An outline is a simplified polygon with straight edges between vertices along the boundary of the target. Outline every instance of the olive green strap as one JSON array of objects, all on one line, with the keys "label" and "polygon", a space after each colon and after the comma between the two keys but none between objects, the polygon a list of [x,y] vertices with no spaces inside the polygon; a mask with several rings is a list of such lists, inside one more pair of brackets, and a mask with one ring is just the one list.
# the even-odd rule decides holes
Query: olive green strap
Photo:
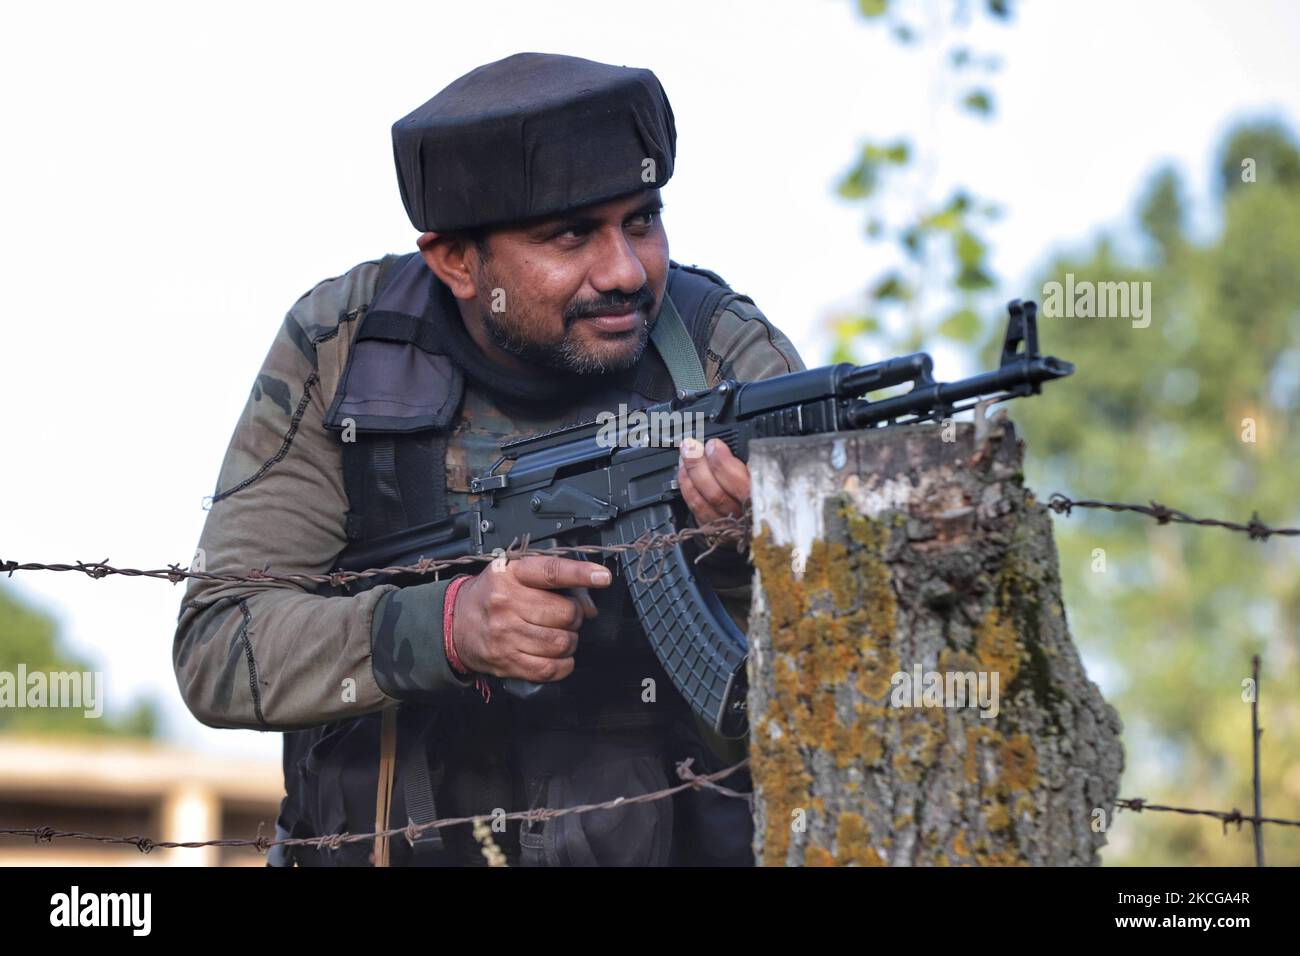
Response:
[{"label": "olive green strap", "polygon": [[664,362],[677,389],[702,389],[707,386],[704,371],[691,338],[670,296],[665,292],[657,321],[651,333],[651,338]]}]

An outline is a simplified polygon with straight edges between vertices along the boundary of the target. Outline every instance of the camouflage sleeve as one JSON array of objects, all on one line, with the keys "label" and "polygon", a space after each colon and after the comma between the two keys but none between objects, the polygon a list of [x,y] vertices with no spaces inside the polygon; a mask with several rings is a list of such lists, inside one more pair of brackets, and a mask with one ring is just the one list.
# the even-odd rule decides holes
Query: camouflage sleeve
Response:
[{"label": "camouflage sleeve", "polygon": [[[744,381],[758,380],[802,370],[806,367],[789,339],[767,319],[753,303],[739,299],[732,302],[718,315],[711,332],[707,349],[705,373],[708,384],[712,385],[728,378]],[[720,549],[699,563],[711,584],[740,628],[745,630],[751,594],[752,567],[734,551]]]},{"label": "camouflage sleeve", "polygon": [[732,302],[718,315],[711,332],[706,353],[706,378],[710,386],[726,378],[744,381],[759,380],[806,368],[800,356],[785,334],[775,327],[753,303],[739,299]]},{"label": "camouflage sleeve", "polygon": [[[350,597],[315,595],[305,586],[279,582],[232,583],[189,578],[174,637],[173,664],[182,698],[196,718],[210,727],[293,730],[368,713],[408,696],[438,694],[467,687],[451,670],[442,651],[442,600],[447,580],[403,589],[384,584]],[[346,499],[339,443],[323,426],[324,414],[345,362],[361,304],[371,296],[379,267],[371,261],[315,286],[293,305],[272,343],[226,451],[196,556],[196,565],[209,572],[247,575],[250,570],[328,573],[345,544]]]}]

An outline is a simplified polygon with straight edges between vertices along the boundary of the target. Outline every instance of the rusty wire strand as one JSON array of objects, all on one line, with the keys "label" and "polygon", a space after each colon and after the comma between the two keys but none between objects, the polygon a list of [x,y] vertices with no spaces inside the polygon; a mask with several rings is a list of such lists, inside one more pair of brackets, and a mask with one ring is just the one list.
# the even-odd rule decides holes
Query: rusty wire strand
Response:
[{"label": "rusty wire strand", "polygon": [[1069,516],[1073,508],[1103,509],[1115,512],[1133,512],[1147,515],[1161,524],[1178,523],[1210,527],[1218,527],[1246,534],[1253,540],[1266,540],[1271,536],[1300,536],[1300,528],[1274,528],[1260,521],[1258,512],[1253,512],[1250,521],[1244,524],[1238,522],[1209,518],[1197,518],[1152,500],[1148,505],[1100,501],[1088,499],[1074,500],[1059,492],[1051,495],[1046,505],[1054,511]]},{"label": "rusty wire strand", "polygon": [[737,554],[745,554],[750,533],[751,513],[748,506],[740,516],[724,516],[701,526],[660,533],[648,531],[632,542],[612,545],[590,544],[544,548],[530,548],[528,534],[516,539],[500,554],[468,554],[444,560],[421,559],[417,564],[352,571],[334,571],[327,574],[292,572],[273,572],[267,569],[251,569],[246,575],[183,569],[175,563],[164,569],[119,568],[111,565],[106,557],[103,561],[63,563],[18,562],[0,559],[0,573],[39,570],[62,572],[79,572],[96,579],[111,575],[165,579],[175,584],[187,579],[240,583],[260,583],[273,582],[328,585],[338,588],[360,580],[406,574],[432,574],[451,569],[491,563],[499,557],[509,561],[529,556],[558,556],[638,552],[636,571],[639,582],[651,583],[658,578],[644,576],[644,559],[650,551],[664,551],[691,539],[702,538],[711,546],[693,560],[698,563],[711,554],[723,543],[735,543]]},{"label": "rusty wire strand", "polygon": [[268,839],[260,834],[254,839],[229,838],[204,841],[160,841],[140,836],[109,836],[76,831],[63,831],[47,826],[28,828],[0,828],[0,836],[32,836],[37,843],[49,844],[56,838],[77,839],[100,843],[132,845],[146,854],[156,849],[251,846],[261,854],[275,846],[309,846],[314,848],[335,850],[346,844],[373,840],[377,836],[394,837],[403,836],[413,843],[427,830],[497,819],[529,821],[550,819],[664,799],[687,789],[708,789],[727,797],[746,800],[752,808],[752,793],[736,791],[716,783],[749,764],[748,757],[731,766],[707,775],[696,775],[691,768],[693,757],[676,763],[676,771],[683,783],[657,791],[595,803],[561,808],[539,808],[496,815],[489,813],[472,816],[445,818],[381,831],[353,834],[345,833],[305,838]]},{"label": "rusty wire strand", "polygon": [[1270,824],[1300,827],[1300,820],[1296,820],[1243,814],[1236,807],[1231,811],[1223,811],[1152,804],[1141,798],[1116,799],[1115,804],[1121,810],[1127,809],[1138,813],[1146,811],[1169,812],[1187,815],[1209,816],[1221,820],[1225,834],[1229,825],[1236,824],[1239,831],[1242,823],[1250,823],[1255,825]]},{"label": "rusty wire strand", "polygon": [[[498,555],[486,553],[436,561],[424,559],[414,565],[320,574],[280,573],[254,569],[246,576],[182,570],[177,564],[155,570],[116,568],[105,561],[67,564],[22,563],[0,560],[0,573],[28,570],[76,571],[97,579],[113,574],[131,577],[165,578],[174,584],[188,578],[240,583],[281,582],[328,584],[336,587],[369,577],[436,573],[450,568],[493,562]],[[75,831],[63,831],[47,826],[28,828],[0,828],[0,835],[31,836],[39,844],[63,838],[136,846],[143,854],[155,849],[250,846],[262,853],[277,845],[337,849],[344,844],[372,840],[378,836],[404,836],[413,843],[425,830],[472,823],[492,818],[492,814],[442,819],[374,832],[269,840],[260,834],[254,839],[220,839],[204,841],[157,841],[141,836],[108,836]],[[742,516],[721,518],[698,527],[666,533],[647,532],[633,542],[620,545],[590,545],[531,549],[527,535],[514,541],[502,556],[508,561],[531,555],[550,556],[638,551],[635,572],[638,580],[653,581],[642,574],[648,551],[663,550],[696,537],[703,537],[710,547],[694,559],[697,564],[724,543],[735,542],[737,551],[745,555],[753,518],[748,504]],[[1221,528],[1246,534],[1253,540],[1266,540],[1272,536],[1300,536],[1300,528],[1274,528],[1261,522],[1256,511],[1248,523],[1195,517],[1152,500],[1148,505],[1072,499],[1061,493],[1052,494],[1046,506],[1069,517],[1073,507],[1145,514],[1161,524],[1178,523]],[[677,774],[686,782],[656,792],[563,808],[541,808],[504,814],[502,819],[544,820],[664,799],[688,788],[706,788],[730,798],[744,799],[753,807],[753,793],[736,791],[716,783],[750,763],[747,758],[724,770],[702,776],[692,773],[689,758],[677,764]],[[1114,807],[1136,813],[1161,812],[1210,817],[1220,821],[1225,835],[1229,825],[1275,825],[1300,827],[1300,820],[1244,814],[1237,809],[1226,811],[1153,804],[1142,798],[1115,799]]]},{"label": "rusty wire strand", "polygon": [[[277,845],[291,846],[296,845],[335,850],[346,844],[373,840],[377,836],[395,837],[403,836],[413,843],[426,830],[496,819],[529,821],[545,820],[663,799],[689,788],[706,788],[730,798],[743,799],[753,807],[753,793],[736,791],[716,783],[749,764],[748,757],[728,768],[706,775],[696,775],[690,768],[693,759],[689,758],[676,764],[677,773],[685,782],[670,788],[629,797],[620,797],[599,803],[560,808],[540,808],[494,816],[490,814],[447,818],[375,832],[334,834],[318,837],[269,840],[260,834],[254,839],[229,838],[204,841],[158,841],[138,836],[108,836],[75,831],[62,831],[46,826],[30,828],[0,828],[0,835],[31,836],[38,843],[50,843],[58,837],[105,843],[134,845],[144,854],[157,849],[217,847],[254,847],[260,854]],[[1226,836],[1228,825],[1235,824],[1239,830],[1244,823],[1300,827],[1300,820],[1242,814],[1238,809],[1223,811],[1172,806],[1150,803],[1142,798],[1121,798],[1113,802],[1117,809],[1135,812],[1169,812],[1186,815],[1208,816],[1221,821]]]},{"label": "rusty wire strand", "polygon": [[[441,560],[423,559],[415,564],[317,574],[252,569],[246,574],[229,574],[183,569],[176,563],[161,569],[117,568],[106,559],[92,562],[54,563],[0,561],[0,572],[11,576],[16,571],[46,570],[79,572],[96,579],[112,575],[165,579],[174,584],[189,578],[230,583],[257,583],[274,582],[341,586],[374,577],[435,574],[450,569],[492,563],[497,554],[467,555]],[[695,538],[703,538],[709,547],[694,559],[697,564],[724,544],[734,543],[738,552],[745,555],[753,518],[748,503],[745,512],[737,517],[723,517],[700,526],[663,533],[647,532],[634,541],[626,544],[565,546],[531,548],[527,535],[515,539],[502,555],[507,561],[529,556],[564,556],[574,554],[611,554],[634,550],[638,555],[636,570],[638,580],[648,584],[657,578],[644,576],[648,552],[665,550]],[[1046,506],[1068,517],[1074,508],[1096,509],[1144,514],[1161,524],[1178,523],[1221,528],[1246,534],[1253,540],[1265,540],[1273,536],[1300,536],[1300,528],[1274,528],[1260,521],[1256,511],[1247,523],[1208,518],[1197,518],[1152,500],[1148,505],[1071,498],[1059,492],[1051,495]]]}]

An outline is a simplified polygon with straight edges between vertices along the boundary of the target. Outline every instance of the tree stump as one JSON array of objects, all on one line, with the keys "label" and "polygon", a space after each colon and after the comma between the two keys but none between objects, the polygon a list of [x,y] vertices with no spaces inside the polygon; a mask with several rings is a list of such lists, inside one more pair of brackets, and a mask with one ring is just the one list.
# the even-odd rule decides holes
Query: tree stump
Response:
[{"label": "tree stump", "polygon": [[1087,678],[1068,633],[1049,513],[1022,484],[1023,447],[1010,422],[1001,417],[988,425],[949,423],[754,442],[749,462],[753,482],[755,590],[750,619],[750,750],[755,791],[755,854],[762,865],[1077,865],[1098,863],[1123,766],[1119,716]]}]

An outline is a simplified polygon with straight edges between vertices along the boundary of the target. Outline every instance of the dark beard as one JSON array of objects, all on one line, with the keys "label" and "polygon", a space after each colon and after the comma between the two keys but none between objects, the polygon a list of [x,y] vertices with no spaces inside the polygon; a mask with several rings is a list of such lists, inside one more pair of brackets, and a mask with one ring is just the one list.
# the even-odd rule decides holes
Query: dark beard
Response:
[{"label": "dark beard", "polygon": [[566,332],[561,342],[542,344],[523,340],[511,326],[489,310],[480,310],[483,325],[490,339],[502,350],[548,369],[575,375],[603,375],[630,369],[638,363],[649,340],[649,327],[646,312],[642,311],[642,321],[636,330],[636,347],[622,358],[604,361],[584,351],[571,333],[573,322],[566,320]]}]

